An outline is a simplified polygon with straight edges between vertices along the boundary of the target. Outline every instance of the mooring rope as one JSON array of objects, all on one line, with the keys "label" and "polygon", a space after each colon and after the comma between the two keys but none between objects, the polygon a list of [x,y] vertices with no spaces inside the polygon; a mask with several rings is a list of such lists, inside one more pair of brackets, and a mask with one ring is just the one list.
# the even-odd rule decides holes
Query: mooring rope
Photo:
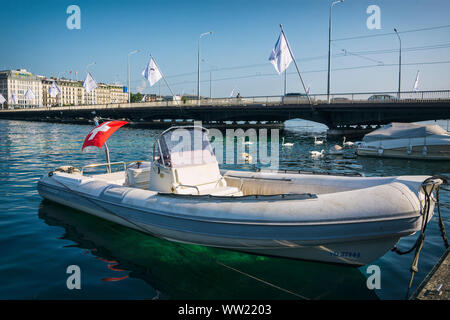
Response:
[{"label": "mooring rope", "polygon": [[[172,244],[183,250],[186,250],[194,254],[200,255],[209,260],[219,265],[227,268],[240,274],[248,277],[269,286],[302,299],[305,300],[311,300],[304,296],[289,290],[276,285],[257,277],[235,268],[227,265],[207,255],[202,253],[196,252],[186,247],[182,247],[180,244],[171,241],[171,245]],[[140,231],[159,239],[166,240],[165,238],[152,232],[146,228],[137,224],[131,220],[117,214],[105,207],[94,201],[80,192],[72,189],[57,179],[53,179],[53,171],[48,174],[48,176],[68,190],[74,193],[104,210],[109,213],[137,227]]]},{"label": "mooring rope", "polygon": [[[422,223],[419,236],[413,246],[409,250],[403,251],[399,250],[396,245],[392,250],[393,251],[400,255],[407,254],[415,250],[414,258],[413,259],[410,270],[411,271],[411,275],[406,295],[406,299],[410,298],[409,297],[409,292],[410,292],[415,274],[418,272],[418,264],[420,253],[424,245],[425,239],[425,233],[429,220],[430,211],[431,203],[431,197],[434,189],[436,193],[436,202],[438,211],[439,219],[439,226],[440,230],[444,243],[445,247],[448,248],[448,240],[446,235],[445,226],[442,217],[440,207],[440,201],[439,194],[440,184],[437,184],[433,181],[436,179],[440,179],[444,185],[448,182],[447,178],[442,176],[433,176],[423,181],[421,188],[423,190],[425,197],[425,202],[423,207],[420,213],[422,217]],[[430,192],[427,192],[427,186],[430,186],[431,184]]]},{"label": "mooring rope", "polygon": [[439,226],[441,234],[442,239],[443,239],[446,250],[449,247],[448,240],[446,233],[444,222],[443,223],[443,218],[441,212],[441,208],[439,192],[439,185],[438,188],[436,190],[436,199],[438,212],[439,222]]}]

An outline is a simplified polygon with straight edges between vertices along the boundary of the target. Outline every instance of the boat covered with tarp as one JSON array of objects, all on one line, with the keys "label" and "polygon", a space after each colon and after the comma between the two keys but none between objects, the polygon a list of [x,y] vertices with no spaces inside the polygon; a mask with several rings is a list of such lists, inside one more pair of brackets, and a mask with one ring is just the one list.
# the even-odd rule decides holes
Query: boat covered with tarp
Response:
[{"label": "boat covered with tarp", "polygon": [[410,123],[391,123],[365,135],[361,142],[357,144],[356,153],[361,156],[371,156],[393,158],[428,159],[435,160],[450,160],[450,134],[444,129],[437,125]]}]

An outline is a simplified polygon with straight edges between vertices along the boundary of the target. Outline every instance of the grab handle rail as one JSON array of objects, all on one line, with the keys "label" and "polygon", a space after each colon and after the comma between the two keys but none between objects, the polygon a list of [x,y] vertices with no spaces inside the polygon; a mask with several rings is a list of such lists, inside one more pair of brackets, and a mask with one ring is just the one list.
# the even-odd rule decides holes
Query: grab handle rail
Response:
[{"label": "grab handle rail", "polygon": [[190,185],[178,184],[175,188],[175,189],[179,189],[177,188],[180,187],[195,188],[197,191],[198,195],[200,195],[200,191],[198,187],[194,185]]}]

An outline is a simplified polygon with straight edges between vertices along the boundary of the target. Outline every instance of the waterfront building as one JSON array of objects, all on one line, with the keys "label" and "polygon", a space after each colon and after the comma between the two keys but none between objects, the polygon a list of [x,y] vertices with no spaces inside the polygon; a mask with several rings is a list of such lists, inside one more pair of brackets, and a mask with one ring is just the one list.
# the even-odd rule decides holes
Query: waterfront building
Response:
[{"label": "waterfront building", "polygon": [[113,85],[109,85],[109,93],[110,95],[108,104],[109,103],[127,103],[128,101],[128,93],[123,91],[125,91],[123,86],[116,84],[111,84]]},{"label": "waterfront building", "polygon": [[158,101],[158,98],[156,94],[145,94],[143,100],[143,102],[153,102]]},{"label": "waterfront building", "polygon": [[[43,105],[47,107],[58,106],[62,105],[65,106],[74,106],[81,105],[123,103],[127,103],[127,93],[124,93],[123,86],[117,85],[99,84],[98,87],[89,93],[87,93],[83,87],[83,81],[76,81],[63,78],[61,79],[51,78],[42,80],[43,86]],[[57,83],[62,92],[62,98],[60,94],[55,97],[51,97],[48,92],[51,85],[54,81]]]},{"label": "waterfront building", "polygon": [[[8,102],[4,105],[8,108],[20,108],[41,107],[43,104],[42,97],[42,76],[35,75],[25,69],[19,69],[15,70],[8,70],[0,71],[0,92]],[[33,94],[27,98],[25,95],[29,89]]]},{"label": "waterfront building", "polygon": [[[85,91],[82,85],[82,82],[63,78],[59,79],[53,77],[49,79],[45,77],[42,81],[42,86],[43,106],[47,107],[58,106],[74,106],[81,105],[86,103],[85,98]],[[51,97],[49,94],[49,89],[53,82],[56,82],[62,92],[55,97]]]},{"label": "waterfront building", "polygon": [[105,84],[101,83],[100,83],[97,88],[94,89],[92,93],[94,94],[94,98],[93,103],[96,104],[105,104],[112,103],[110,96],[109,86]]},{"label": "waterfront building", "polygon": [[[82,81],[70,80],[71,79],[53,77],[49,78],[42,76],[34,75],[23,68],[16,70],[10,70],[0,71],[0,92],[7,101],[4,106],[7,108],[48,107],[63,106],[72,106],[98,104],[128,103],[128,96],[123,86],[116,84],[107,84],[101,83],[91,93],[86,93]],[[54,81],[62,91],[55,97],[51,97],[49,93],[49,89]],[[28,93],[28,99],[25,95],[27,90],[31,90],[32,94]]]}]

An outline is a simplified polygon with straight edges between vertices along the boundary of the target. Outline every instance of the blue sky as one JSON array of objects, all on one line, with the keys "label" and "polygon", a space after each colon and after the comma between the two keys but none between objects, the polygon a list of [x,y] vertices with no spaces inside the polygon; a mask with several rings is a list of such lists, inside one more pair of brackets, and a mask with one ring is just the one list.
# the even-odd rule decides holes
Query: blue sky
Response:
[{"label": "blue sky", "polygon": [[[149,87],[140,75],[151,52],[176,93],[192,94],[196,91],[197,43],[199,34],[213,30],[213,35],[201,39],[201,56],[208,63],[202,63],[202,95],[209,95],[209,69],[213,69],[213,97],[227,97],[233,88],[244,96],[283,94],[283,78],[277,75],[268,58],[280,32],[278,24],[282,23],[305,80],[312,93],[326,93],[328,36],[328,17],[330,0],[281,0],[237,1],[233,0],[185,1],[158,0],[154,1],[66,1],[62,0],[22,1],[1,1],[2,49],[0,53],[0,69],[25,68],[34,73],[50,77],[69,70],[79,70],[78,79],[84,78],[87,65],[95,60],[97,64],[89,68],[97,81],[126,83],[127,53],[138,48],[141,52],[131,57],[131,88],[134,93],[138,89],[146,93],[158,93],[159,86]],[[394,27],[402,31],[449,25],[450,1],[424,0],[347,0],[333,8],[333,39],[361,36],[370,36],[392,32]],[[394,35],[333,41],[333,53],[339,56],[333,57],[332,92],[397,91],[398,38]],[[403,90],[412,90],[416,72],[420,70],[420,90],[450,89],[450,63],[420,64],[415,63],[450,61],[450,26],[437,29],[401,34],[404,50],[402,76]],[[67,6],[77,4],[81,10],[81,30],[70,30],[66,28]],[[370,30],[366,27],[367,7],[374,4],[381,8],[381,30]],[[288,70],[288,92],[302,92],[293,63]],[[384,54],[368,54],[363,52],[387,50]],[[343,56],[343,49],[360,55]],[[169,91],[161,84],[161,92],[165,95]],[[436,45],[442,46],[433,50],[428,47]],[[386,66],[377,66],[381,61]]]}]

